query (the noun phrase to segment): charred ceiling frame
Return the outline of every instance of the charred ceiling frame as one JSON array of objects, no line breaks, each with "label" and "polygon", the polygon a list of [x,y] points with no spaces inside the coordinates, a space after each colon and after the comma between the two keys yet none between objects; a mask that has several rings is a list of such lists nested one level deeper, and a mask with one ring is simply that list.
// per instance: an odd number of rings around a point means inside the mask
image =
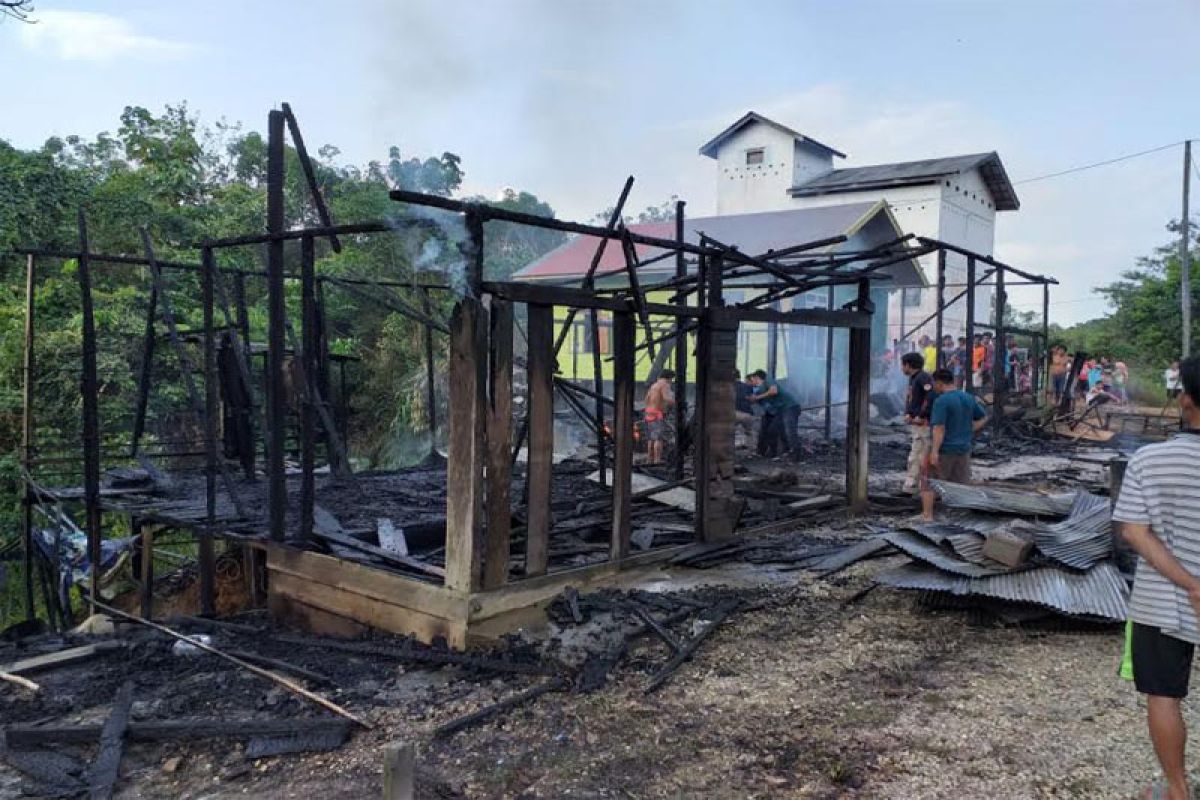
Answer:
[{"label": "charred ceiling frame", "polygon": [[[198,542],[202,612],[214,612],[214,538],[229,533],[217,511],[219,486],[236,510],[240,502],[230,466],[218,449],[217,331],[224,327],[248,392],[241,470],[253,478],[257,412],[263,410],[267,507],[265,535],[253,546],[267,550],[266,569],[272,580],[317,583],[366,586],[355,598],[312,599],[310,605],[371,624],[466,646],[468,629],[614,570],[669,557],[671,550],[630,554],[635,370],[638,349],[647,349],[659,370],[674,356],[680,398],[688,384],[688,336],[695,336],[696,364],[691,483],[696,493],[695,540],[711,541],[733,536],[740,504],[733,487],[733,382],[738,324],[749,321],[849,330],[849,386],[846,469],[847,500],[853,510],[867,505],[871,314],[870,285],[879,270],[941,246],[939,296],[944,292],[944,251],[951,246],[924,241],[914,249],[906,237],[864,252],[814,255],[811,251],[846,241],[843,236],[753,256],[705,236],[697,245],[683,238],[683,203],[676,205],[676,239],[643,236],[624,227],[620,217],[632,177],[606,226],[584,225],[408,191],[391,191],[393,201],[460,214],[467,230],[466,281],[448,322],[436,318],[428,292],[450,290],[444,283],[381,281],[353,276],[316,276],[314,242],[324,238],[338,252],[341,236],[384,233],[400,237],[428,220],[334,225],[324,203],[294,115],[286,104],[269,114],[266,232],[200,242],[198,264],[159,260],[146,234],[144,257],[92,253],[81,212],[78,250],[23,249],[27,262],[24,437],[26,601],[32,615],[32,506],[56,497],[32,478],[37,459],[34,432],[34,295],[37,258],[77,259],[82,315],[82,491],[90,562],[100,564],[101,514],[120,510],[102,498],[96,337],[91,282],[93,265],[149,266],[152,279],[143,358],[149,365],[159,312],[181,362],[186,358],[174,325],[164,269],[200,273],[203,311],[202,387],[187,386],[190,408],[203,424],[205,499],[202,518],[174,525],[192,530]],[[384,573],[286,544],[285,389],[288,352],[299,367],[301,481],[299,519],[301,544],[313,538],[317,443],[323,438],[330,468],[345,481],[355,480],[329,399],[328,341],[324,333],[321,292],[331,285],[402,314],[423,326],[426,371],[433,378],[433,335],[449,336],[450,373],[445,569],[414,563],[418,576]],[[611,486],[612,520],[608,558],[600,564],[559,572],[547,572],[555,392],[596,431],[600,480]],[[483,279],[484,223],[492,220],[599,238],[598,250],[580,289]],[[597,320],[602,313],[613,320],[613,395],[606,396],[598,363],[592,388],[559,378],[556,358],[566,336],[554,330],[556,305]],[[264,402],[253,396],[244,280],[249,276],[266,279],[268,306]],[[285,133],[289,128],[321,225],[287,230],[284,217]],[[513,431],[513,333],[515,304],[527,306],[529,408],[520,430]],[[522,575],[510,575],[513,540],[512,467],[522,446],[528,449]],[[660,248],[675,264],[675,275],[667,284],[639,287],[637,244]],[[628,286],[615,292],[595,288],[596,268],[608,245],[623,248]],[[266,271],[219,269],[217,251],[244,246],[266,247]],[[153,525],[140,525],[143,551],[142,614],[151,616]],[[302,289],[299,338],[286,317],[285,284],[297,279]],[[828,308],[782,310],[779,301],[824,288]],[[131,454],[137,454],[149,389],[149,369],[143,367]],[[762,289],[761,295],[733,306],[724,301],[725,284]],[[300,241],[299,272],[286,272],[284,243]],[[855,286],[854,300],[834,309],[833,288]],[[677,486],[686,483],[685,449],[680,447],[674,465]],[[671,333],[655,339],[650,316],[670,319]],[[423,301],[419,309],[391,289],[418,288]],[[650,289],[673,288],[671,303],[648,302]],[[677,406],[677,430],[684,430],[686,409]],[[90,595],[97,596],[99,570],[93,569]],[[430,426],[436,426],[434,398],[429,397]],[[224,284],[233,278],[233,307]],[[218,306],[226,325],[215,323]]]}]

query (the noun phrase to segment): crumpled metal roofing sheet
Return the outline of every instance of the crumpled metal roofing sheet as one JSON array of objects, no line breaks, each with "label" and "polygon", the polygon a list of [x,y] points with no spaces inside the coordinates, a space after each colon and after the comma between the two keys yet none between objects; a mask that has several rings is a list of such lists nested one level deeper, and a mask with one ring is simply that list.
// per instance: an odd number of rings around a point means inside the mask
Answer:
[{"label": "crumpled metal roofing sheet", "polygon": [[1086,569],[1112,555],[1111,509],[1107,498],[1080,492],[1068,518],[1062,522],[1041,526],[1035,532],[1035,545],[1044,555],[1076,569]]},{"label": "crumpled metal roofing sheet", "polygon": [[918,564],[906,564],[883,573],[876,578],[879,583],[897,588],[948,592],[955,595],[978,595],[1007,601],[1031,603],[1048,607],[1065,614],[1102,618],[1114,621],[1125,621],[1127,612],[1128,588],[1116,567],[1108,562],[1103,562],[1084,572],[1072,572],[1052,567],[1042,567],[999,575],[974,578],[948,574],[934,567]]},{"label": "crumpled metal roofing sheet", "polygon": [[954,574],[969,577],[980,577],[1000,574],[1012,570],[1005,565],[997,563],[993,566],[987,566],[963,560],[953,553],[913,533],[903,530],[896,530],[883,534],[884,538],[894,546],[916,560]]},{"label": "crumpled metal roofing sheet", "polygon": [[930,482],[944,504],[953,508],[967,508],[996,513],[1005,513],[1032,516],[1068,516],[1076,499],[1076,493],[1045,495],[1035,493],[952,483],[934,480]]}]

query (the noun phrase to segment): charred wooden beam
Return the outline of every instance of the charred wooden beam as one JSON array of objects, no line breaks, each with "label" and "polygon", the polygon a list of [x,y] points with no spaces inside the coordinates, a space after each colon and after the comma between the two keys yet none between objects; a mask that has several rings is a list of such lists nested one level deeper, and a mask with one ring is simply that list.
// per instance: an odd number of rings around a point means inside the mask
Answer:
[{"label": "charred wooden beam", "polygon": [[614,413],[613,432],[614,444],[612,497],[613,513],[610,543],[610,560],[619,561],[628,556],[631,532],[634,392],[635,379],[634,322],[631,312],[614,314],[613,325],[614,377]]},{"label": "charred wooden beam", "polygon": [[[269,536],[272,541],[281,542],[286,538],[286,514],[287,494],[285,464],[286,430],[286,395],[285,330],[286,302],[284,280],[284,252],[282,239],[269,241],[267,246],[268,296],[267,439],[268,508]],[[270,110],[268,122],[267,214],[267,233],[275,235],[285,230],[285,206],[284,115],[279,110]]]},{"label": "charred wooden beam", "polygon": [[[304,143],[303,137],[297,120],[289,104],[285,102],[281,106],[303,172],[318,216],[323,226],[330,229],[333,225],[332,218],[328,207],[318,185],[313,164]],[[331,247],[335,253],[340,253],[342,249],[340,241],[336,233],[330,233],[329,238]]]},{"label": "charred wooden beam", "polygon": [[433,734],[434,738],[444,738],[488,719],[500,713],[532,701],[548,693],[565,690],[570,685],[565,678],[555,677],[524,691],[472,713],[455,719],[438,727]]},{"label": "charred wooden beam", "polygon": [[89,796],[92,800],[105,800],[111,797],[117,779],[133,698],[133,681],[125,681],[118,691],[109,715],[102,727],[98,752],[88,772]]},{"label": "charred wooden beam", "polygon": [[651,679],[644,690],[644,694],[650,694],[663,686],[678,669],[681,665],[692,659],[699,648],[736,609],[736,603],[717,608],[714,615],[709,621],[707,626],[684,643],[678,651]]},{"label": "charred wooden beam", "polygon": [[548,560],[548,542],[551,523],[550,505],[553,464],[554,437],[553,433],[554,339],[553,306],[530,304],[528,308],[527,335],[528,343],[527,366],[529,441],[526,485],[528,494],[525,563],[525,575],[540,575],[546,572]]},{"label": "charred wooden beam", "polygon": [[487,411],[487,447],[486,490],[487,518],[485,534],[483,587],[487,589],[501,587],[507,580],[509,570],[512,508],[511,503],[512,474],[510,456],[510,444],[512,436],[513,346],[514,321],[512,303],[493,297],[490,310],[488,406]]},{"label": "charred wooden beam", "polygon": [[90,580],[91,597],[98,594],[101,562],[100,447],[99,413],[98,408],[97,346],[90,271],[88,233],[86,220],[82,208],[78,213],[78,230],[80,253],[78,264],[78,278],[81,295],[82,366],[81,370],[83,475],[88,557],[91,565]]}]

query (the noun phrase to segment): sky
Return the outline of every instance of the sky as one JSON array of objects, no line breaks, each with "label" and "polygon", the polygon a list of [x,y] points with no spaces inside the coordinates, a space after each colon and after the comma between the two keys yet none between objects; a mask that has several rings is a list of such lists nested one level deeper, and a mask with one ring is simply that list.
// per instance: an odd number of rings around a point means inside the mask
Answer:
[{"label": "sky", "polygon": [[[506,0],[344,0],[338,3],[285,0],[183,2],[179,0],[36,0],[33,27],[4,19],[0,28],[0,137],[19,147],[36,148],[49,136],[114,131],[125,105],[161,108],[184,100],[207,124],[222,119],[263,131],[268,109],[290,101],[311,149],[334,143],[341,162],[363,164],[397,145],[406,157],[456,152],[463,160],[466,193],[494,196],[507,187],[534,192],[563,218],[586,219],[613,203],[627,174],[637,177],[629,208],[640,209],[678,195],[694,217],[714,212],[716,163],[698,154],[699,145],[752,109],[849,154],[846,166],[997,150],[1018,190],[1022,210],[999,215],[995,256],[1009,264],[1060,278],[1052,298],[1052,321],[1067,324],[1102,315],[1106,304],[1094,291],[1171,237],[1164,226],[1181,214],[1182,146],[1107,166],[1025,184],[1022,180],[1199,137],[1200,3],[1184,1],[1004,0],[789,2]],[[1040,294],[1017,288],[1010,299],[1021,308],[1040,309]]]}]

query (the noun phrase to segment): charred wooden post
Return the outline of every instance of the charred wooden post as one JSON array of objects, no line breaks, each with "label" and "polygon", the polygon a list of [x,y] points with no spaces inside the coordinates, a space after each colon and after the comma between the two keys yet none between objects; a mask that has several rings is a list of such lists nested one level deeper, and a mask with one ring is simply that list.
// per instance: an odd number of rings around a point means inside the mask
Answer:
[{"label": "charred wooden post", "polygon": [[[436,452],[437,425],[436,390],[433,336],[433,330],[430,325],[423,325],[426,377],[426,397],[428,425],[430,434],[430,453]],[[426,316],[432,317],[432,310],[428,290],[421,286],[420,291],[422,310]],[[510,361],[511,359],[511,341],[510,343]]]},{"label": "charred wooden post", "polygon": [[[306,180],[314,206],[323,227],[328,228],[333,227],[332,218],[317,181],[314,169],[308,153],[296,118],[289,104],[285,102],[281,104],[282,112],[286,120],[287,124],[297,156]],[[340,253],[342,249],[340,241],[336,233],[332,231],[329,235],[330,245],[335,253]]]},{"label": "charred wooden post", "polygon": [[[674,470],[676,479],[682,479],[684,475],[685,459],[684,435],[687,417],[687,373],[688,359],[687,336],[683,315],[678,315],[675,319],[675,344],[674,348],[676,377],[675,386],[676,405],[674,411],[675,451]],[[677,243],[682,244],[685,238],[685,201],[677,201],[675,211],[675,236]],[[682,249],[676,249],[675,256],[675,279],[681,281],[687,277],[685,255]],[[687,307],[687,296],[681,293],[676,296],[676,303],[681,309]]]},{"label": "charred wooden post", "polygon": [[[486,488],[487,517],[485,535],[483,589],[496,588],[506,584],[509,570],[511,529],[511,461],[510,451],[512,416],[514,315],[512,302],[492,297],[490,312],[488,402],[486,430],[487,445]],[[426,327],[427,345],[430,333]]]},{"label": "charred wooden post", "polygon": [[[254,388],[251,351],[250,329],[245,284],[245,275],[241,272],[235,272],[233,276],[233,288],[237,335],[241,338],[244,366],[248,382],[247,389],[256,407],[252,408],[247,427],[250,433],[251,447],[248,453],[243,455],[245,472],[247,480],[255,481],[256,439],[254,432],[254,420],[258,402],[257,394]],[[264,429],[264,449],[266,446],[267,433]]]},{"label": "charred wooden post", "polygon": [[738,319],[735,315],[725,311],[722,290],[723,259],[717,255],[706,265],[705,278],[707,306],[701,318],[697,338],[697,379],[696,436],[694,470],[696,489],[696,537],[702,541],[715,541],[732,536],[742,506],[734,494],[733,397],[733,372],[736,362]]},{"label": "charred wooden post", "polygon": [[[551,526],[550,511],[553,446],[554,331],[553,306],[530,304],[528,308],[527,335],[528,344],[527,365],[529,439],[527,469],[527,520],[525,572],[528,576],[545,574],[547,566],[549,530]],[[596,406],[603,415],[603,405],[597,400]],[[603,477],[605,467],[602,459],[599,468]]]},{"label": "charred wooden post", "polygon": [[208,617],[215,614],[214,590],[215,586],[215,572],[214,535],[216,527],[216,484],[218,461],[216,420],[218,411],[214,317],[214,289],[216,266],[212,248],[205,248],[202,253],[203,348],[203,374],[205,393],[204,410],[205,466],[205,520],[198,537],[199,586],[201,614]]},{"label": "charred wooden post", "polygon": [[300,410],[301,490],[300,523],[302,540],[307,541],[312,538],[314,521],[315,495],[316,404],[318,400],[314,388],[319,378],[317,374],[319,367],[317,356],[317,316],[315,290],[315,243],[312,237],[304,237],[301,241],[301,361],[306,378]]},{"label": "charred wooden post", "polygon": [[[833,366],[834,334],[835,330],[831,325],[827,328],[826,339],[826,365],[824,387],[824,436],[827,441],[832,440],[832,388]],[[829,286],[827,292],[827,308],[831,313],[834,309],[835,293],[835,286]]]},{"label": "charred wooden post", "polygon": [[[36,261],[32,254],[27,257],[23,366],[22,445],[20,459],[23,476],[31,475],[34,440],[34,375],[36,363],[34,349]],[[24,595],[26,619],[32,621],[36,616],[34,603],[33,574],[33,523],[32,519],[34,496],[28,477],[22,479],[22,530]],[[51,614],[48,606],[47,615]]]},{"label": "charred wooden post", "polygon": [[[603,376],[603,365],[601,353],[600,320],[598,310],[592,307],[589,311],[589,317],[591,329],[591,343],[593,370],[593,386],[595,395],[600,396],[604,395]],[[600,486],[607,486],[607,465],[605,426],[605,416],[603,404],[597,399],[594,404],[595,427],[597,432],[597,462],[599,470]]]},{"label": "charred wooden post", "polygon": [[[1049,341],[1049,320],[1050,290],[1048,281],[1042,284],[1043,291],[1042,308],[1043,317],[1042,324],[1042,345],[1043,351],[1039,360],[1042,365],[1042,386],[1040,392],[1041,397],[1045,398],[1051,387],[1051,347]],[[1039,400],[1037,405],[1042,406],[1043,402]],[[1037,391],[1037,383],[1035,379],[1035,391]]]},{"label": "charred wooden post", "polygon": [[483,223],[478,215],[469,212],[465,218],[470,242],[463,252],[467,259],[467,290],[454,309],[450,325],[450,348],[449,381],[454,390],[450,394],[447,480],[446,557],[446,587],[459,592],[477,592],[482,583],[485,484],[483,470],[485,461],[487,388],[487,313],[481,302],[483,247]]},{"label": "charred wooden post", "polygon": [[965,335],[967,342],[968,357],[964,369],[964,389],[969,392],[974,393],[974,344],[976,313],[976,262],[974,256],[967,256],[966,322]]},{"label": "charred wooden post", "polygon": [[90,272],[88,234],[85,216],[82,209],[78,213],[79,256],[78,263],[78,277],[81,294],[82,369],[81,374],[83,476],[88,559],[91,566],[89,592],[89,599],[94,603],[99,596],[99,586],[101,555],[100,460],[100,438],[98,405],[97,346]]},{"label": "charred wooden post", "polygon": [[[864,328],[850,328],[849,333],[849,398],[847,424],[847,456],[846,479],[848,505],[854,511],[863,511],[868,504],[868,475],[869,471],[868,432],[871,361],[871,330],[869,326]],[[856,306],[859,311],[873,311],[869,295],[870,285],[868,280],[862,278],[859,282]]]},{"label": "charred wooden post", "polygon": [[1005,289],[1005,268],[998,268],[996,272],[996,294],[995,305],[996,311],[995,324],[996,340],[994,348],[995,354],[993,366],[993,403],[991,424],[996,435],[999,435],[1007,394],[1007,383],[1005,367],[1008,358],[1005,319],[1007,312],[1007,295]]},{"label": "charred wooden post", "polygon": [[[284,243],[282,239],[272,239],[267,245],[268,291],[268,338],[267,397],[267,452],[269,536],[274,541],[283,541],[285,536],[287,493],[284,457],[286,409],[285,384],[285,326]],[[267,231],[271,234],[281,234],[285,227],[284,183],[285,179],[284,140],[284,114],[273,109],[269,114],[268,127],[269,132],[267,182]]]},{"label": "charred wooden post", "polygon": [[137,456],[141,438],[143,434],[148,407],[152,373],[153,358],[156,341],[155,321],[157,313],[157,300],[158,282],[152,276],[143,338],[142,359],[139,376],[138,398],[133,425],[130,453],[133,458]]},{"label": "charred wooden post", "polygon": [[636,380],[635,361],[635,329],[633,315],[629,312],[615,312],[613,316],[614,394],[614,412],[613,433],[614,443],[612,497],[612,520],[610,560],[620,560],[628,556],[631,536],[634,390]]},{"label": "charred wooden post", "polygon": [[142,520],[134,520],[134,531],[138,533],[140,544],[140,584],[139,588],[140,606],[140,614],[145,619],[153,619],[154,553],[154,526]]},{"label": "charred wooden post", "polygon": [[936,315],[935,332],[936,339],[935,348],[936,356],[934,365],[926,365],[929,370],[941,369],[945,364],[945,357],[943,345],[944,323],[946,276],[946,251],[942,249],[937,253]]}]

